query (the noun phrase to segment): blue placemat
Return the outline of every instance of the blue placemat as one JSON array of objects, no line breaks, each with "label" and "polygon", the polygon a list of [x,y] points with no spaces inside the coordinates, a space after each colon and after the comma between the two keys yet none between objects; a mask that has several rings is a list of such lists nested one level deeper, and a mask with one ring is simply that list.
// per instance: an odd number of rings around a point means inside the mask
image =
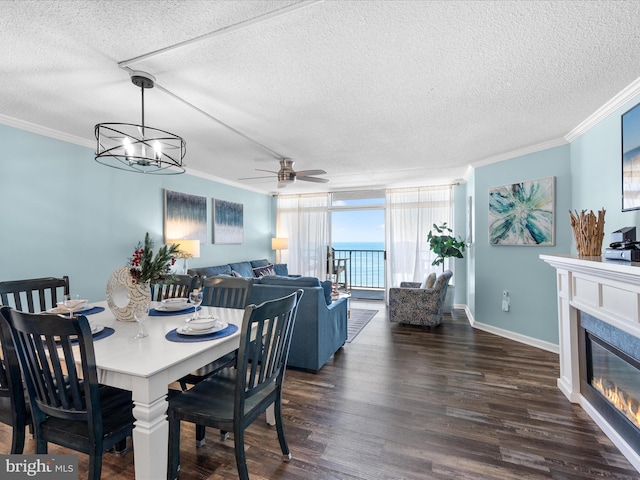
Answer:
[{"label": "blue placemat", "polygon": [[[184,309],[175,311],[158,310],[154,308],[150,309],[149,316],[161,316],[182,315],[188,313],[194,313],[194,307],[189,307]],[[196,309],[201,310],[202,308],[201,306]]]},{"label": "blue placemat", "polygon": [[74,315],[90,315],[99,313],[105,310],[105,307],[95,306],[88,309],[82,311],[76,312],[74,312]]},{"label": "blue placemat", "polygon": [[93,335],[93,340],[95,341],[100,339],[105,338],[113,334],[115,331],[113,328],[109,327],[105,327],[103,330]]},{"label": "blue placemat", "polygon": [[225,337],[233,334],[238,330],[238,326],[233,324],[229,324],[225,329],[213,333],[200,335],[182,335],[176,332],[176,328],[172,330],[165,335],[165,338],[170,341],[177,342],[198,342],[211,340]]},{"label": "blue placemat", "polygon": [[[113,334],[115,331],[113,328],[109,327],[103,327],[105,328],[101,331],[97,333],[92,335],[94,341],[105,338]],[[71,344],[77,344],[78,342],[77,338],[71,340]]]}]

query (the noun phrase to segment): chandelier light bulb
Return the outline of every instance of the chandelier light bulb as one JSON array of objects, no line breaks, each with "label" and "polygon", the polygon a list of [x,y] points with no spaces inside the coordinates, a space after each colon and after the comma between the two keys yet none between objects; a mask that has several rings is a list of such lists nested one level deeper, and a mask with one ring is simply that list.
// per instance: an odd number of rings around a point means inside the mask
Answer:
[{"label": "chandelier light bulb", "polygon": [[161,159],[162,155],[162,148],[160,142],[156,140],[154,144],[154,153],[155,159],[159,161]]}]

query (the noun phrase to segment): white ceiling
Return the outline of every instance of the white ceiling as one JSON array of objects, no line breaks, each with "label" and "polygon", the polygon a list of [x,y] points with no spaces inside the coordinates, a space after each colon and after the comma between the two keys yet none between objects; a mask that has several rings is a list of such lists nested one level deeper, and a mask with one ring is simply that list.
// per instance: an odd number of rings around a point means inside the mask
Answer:
[{"label": "white ceiling", "polygon": [[[129,70],[141,70],[156,76],[156,87],[145,94],[145,124],[182,135],[187,143],[186,166],[191,173],[199,172],[266,192],[292,193],[448,183],[462,178],[469,168],[514,152],[557,143],[640,76],[640,1],[308,1],[41,1],[0,1],[0,123],[26,127],[93,147],[95,124],[103,122],[140,122],[140,90],[129,81]],[[279,170],[278,157],[291,157],[297,170],[325,169],[329,184],[299,182],[278,191],[275,178],[237,182],[242,177],[261,175],[255,169]]]}]

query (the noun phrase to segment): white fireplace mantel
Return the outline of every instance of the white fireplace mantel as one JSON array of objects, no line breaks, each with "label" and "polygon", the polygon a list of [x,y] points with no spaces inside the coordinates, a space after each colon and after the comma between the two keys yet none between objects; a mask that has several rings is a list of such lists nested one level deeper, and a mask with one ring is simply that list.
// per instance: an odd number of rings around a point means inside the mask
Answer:
[{"label": "white fireplace mantel", "polygon": [[640,472],[640,457],[580,393],[578,333],[578,312],[583,311],[632,335],[640,340],[640,263],[604,259],[600,257],[580,257],[573,255],[540,255],[541,259],[555,268],[557,275],[557,286],[560,364],[560,376],[558,386],[571,402],[579,403],[584,409],[634,466]]}]

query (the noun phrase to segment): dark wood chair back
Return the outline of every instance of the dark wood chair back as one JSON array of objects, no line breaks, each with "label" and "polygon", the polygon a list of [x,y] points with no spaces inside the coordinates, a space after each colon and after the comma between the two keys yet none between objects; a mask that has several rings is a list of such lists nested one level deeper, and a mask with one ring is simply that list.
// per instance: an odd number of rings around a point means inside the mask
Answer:
[{"label": "dark wood chair back", "polygon": [[2,307],[0,312],[10,327],[11,334],[26,386],[33,419],[33,427],[36,440],[36,454],[47,453],[47,443],[51,442],[89,455],[89,479],[100,479],[103,452],[120,444],[132,433],[133,423],[131,392],[98,384],[98,380],[91,328],[86,317],[81,315],[71,318],[50,314],[35,314]]},{"label": "dark wood chair back", "polygon": [[234,436],[236,460],[239,478],[245,480],[249,479],[244,446],[244,430],[270,406],[274,405],[277,433],[284,460],[288,461],[291,457],[282,422],[282,389],[288,354],[298,306],[303,293],[302,288],[285,297],[246,307],[240,337],[240,343],[236,368],[229,368],[204,380],[182,394],[170,398],[168,411],[169,431],[169,478],[176,478],[179,467],[180,447],[180,421],[190,421],[203,428],[207,426],[233,432]]},{"label": "dark wood chair back", "polygon": [[49,277],[0,282],[0,295],[1,305],[8,306],[17,310],[25,311],[33,313],[43,312],[51,308],[56,307],[57,303],[63,301],[64,295],[69,295],[69,280],[68,275],[60,278]]},{"label": "dark wood chair back", "polygon": [[203,306],[221,307],[228,308],[243,309],[247,306],[253,283],[253,279],[241,277],[231,277],[215,276],[213,277],[205,277],[202,282],[203,288]]},{"label": "dark wood chair back", "polygon": [[152,300],[159,301],[170,298],[188,298],[189,294],[197,285],[199,281],[199,277],[196,275],[175,275],[173,281],[169,283],[159,283],[151,285]]},{"label": "dark wood chair back", "polygon": [[12,426],[12,437],[11,454],[22,454],[24,449],[25,435],[26,426],[31,423],[29,411],[26,406],[24,390],[16,351],[13,342],[9,325],[0,314],[0,422]]}]

